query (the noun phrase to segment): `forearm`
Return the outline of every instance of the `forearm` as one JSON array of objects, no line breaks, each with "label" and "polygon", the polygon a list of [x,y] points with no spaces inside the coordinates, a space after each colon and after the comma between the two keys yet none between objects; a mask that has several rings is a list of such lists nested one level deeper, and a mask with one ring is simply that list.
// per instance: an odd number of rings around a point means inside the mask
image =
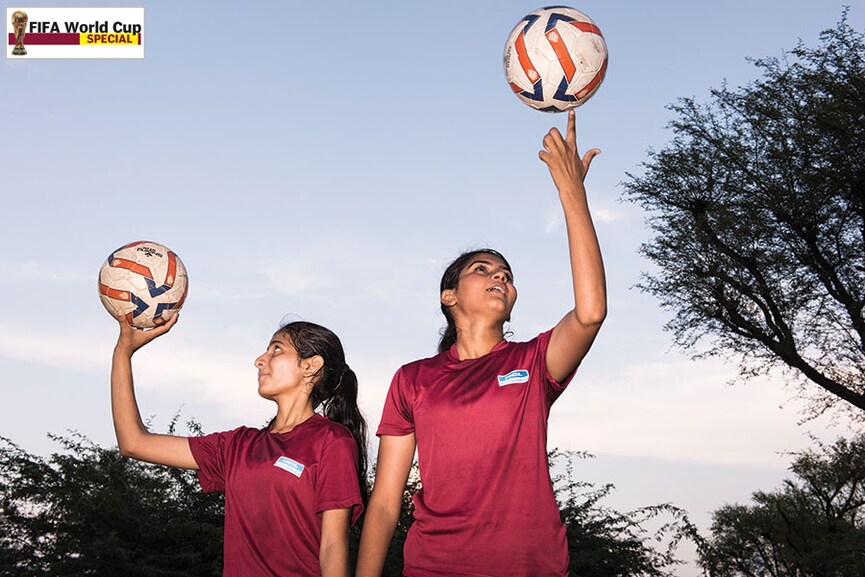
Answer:
[{"label": "forearm", "polygon": [[382,573],[389,546],[399,518],[399,510],[394,511],[390,508],[376,504],[371,497],[366,513],[361,538],[357,567],[355,577],[379,577]]},{"label": "forearm", "polygon": [[607,308],[606,282],[603,261],[595,229],[589,209],[584,188],[580,185],[577,191],[572,191],[568,194],[560,194],[566,222],[574,300],[573,313],[578,323],[585,326],[600,325],[606,316]]},{"label": "forearm", "polygon": [[118,345],[113,352],[111,374],[111,402],[113,422],[119,450],[122,455],[149,462],[190,469],[198,469],[186,437],[155,434],[149,432],[142,421],[134,390],[131,359],[132,353]]},{"label": "forearm", "polygon": [[322,577],[348,577],[350,572],[347,539],[339,543],[323,543],[320,552],[319,559]]},{"label": "forearm", "polygon": [[322,577],[348,577],[350,572],[349,564],[348,541],[352,509],[340,509],[326,510],[322,512],[321,537],[319,555],[319,561]]},{"label": "forearm", "polygon": [[123,456],[138,457],[136,447],[140,445],[144,437],[150,434],[143,424],[134,391],[131,357],[132,353],[124,350],[119,347],[115,347],[112,360],[111,375],[111,404],[114,427],[119,449]]}]

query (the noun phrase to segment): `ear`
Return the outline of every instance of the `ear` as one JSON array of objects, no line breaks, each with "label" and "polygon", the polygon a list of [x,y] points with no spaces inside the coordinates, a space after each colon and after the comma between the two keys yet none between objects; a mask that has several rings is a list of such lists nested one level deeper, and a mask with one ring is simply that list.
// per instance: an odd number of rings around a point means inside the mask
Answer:
[{"label": "ear", "polygon": [[447,307],[453,307],[457,302],[457,298],[454,289],[447,289],[441,292],[440,300],[443,305]]},{"label": "ear", "polygon": [[318,355],[313,356],[302,360],[302,368],[305,376],[310,377],[317,374],[320,371],[324,364],[323,356]]}]

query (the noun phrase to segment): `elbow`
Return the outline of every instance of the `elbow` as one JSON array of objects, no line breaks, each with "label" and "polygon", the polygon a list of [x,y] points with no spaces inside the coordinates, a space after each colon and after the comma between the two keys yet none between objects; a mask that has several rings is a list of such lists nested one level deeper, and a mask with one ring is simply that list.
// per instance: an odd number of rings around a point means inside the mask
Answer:
[{"label": "elbow", "polygon": [[141,443],[132,438],[117,436],[118,446],[118,450],[121,456],[126,458],[141,459],[141,448],[140,450]]},{"label": "elbow", "polygon": [[133,447],[131,447],[129,443],[125,443],[118,440],[118,449],[121,456],[127,458],[136,458],[136,453]]},{"label": "elbow", "polygon": [[589,328],[594,328],[599,329],[606,318],[607,314],[607,306],[604,304],[590,308],[586,310],[580,309],[575,309],[573,313],[578,323],[582,326]]},{"label": "elbow", "polygon": [[392,525],[395,527],[398,521],[401,510],[402,503],[399,498],[393,498],[389,495],[384,495],[380,492],[377,494],[374,487],[366,507],[365,516],[366,520],[373,519],[375,523],[381,523],[386,526]]}]

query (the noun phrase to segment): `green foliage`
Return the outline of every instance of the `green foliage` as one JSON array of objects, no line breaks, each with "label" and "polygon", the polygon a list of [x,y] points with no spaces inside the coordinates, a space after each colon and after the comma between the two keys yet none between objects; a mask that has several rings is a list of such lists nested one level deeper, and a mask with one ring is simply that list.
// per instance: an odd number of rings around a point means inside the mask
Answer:
[{"label": "green foliage", "polygon": [[[570,558],[569,575],[599,577],[661,577],[669,574],[669,570],[682,562],[675,558],[675,547],[684,539],[697,539],[696,531],[684,511],[668,504],[643,507],[625,514],[600,504],[615,488],[610,483],[597,488],[593,484],[574,480],[573,459],[590,457],[586,453],[553,451],[548,455],[552,467],[562,466],[564,471],[553,479],[562,519],[567,531]],[[382,577],[402,577],[403,547],[408,530],[412,523],[413,496],[421,487],[417,466],[415,462],[403,495],[403,506],[396,530],[388,551]],[[361,529],[357,526],[352,531],[352,551],[356,552]],[[652,532],[643,525],[660,521],[659,527]],[[652,546],[652,542],[667,542],[661,551]]]},{"label": "green foliage", "polygon": [[[659,577],[670,574],[671,570],[682,562],[675,557],[676,546],[684,539],[699,540],[695,527],[688,518],[686,512],[668,503],[642,507],[624,514],[600,503],[615,489],[611,483],[596,487],[590,483],[574,480],[574,459],[592,457],[586,453],[574,452],[559,452],[554,449],[549,456],[553,466],[564,463],[564,473],[553,479],[563,522],[567,529],[570,558],[570,575],[598,577]],[[646,528],[650,523],[659,526],[653,532]],[[653,542],[661,546],[660,550],[652,546]]]},{"label": "green foliage", "polygon": [[[67,437],[52,436],[64,449],[46,459],[28,453],[0,436],[0,577],[93,575],[98,576],[217,576],[222,570],[223,494],[202,494],[194,472],[147,464],[121,457],[116,448],[104,449],[75,433]],[[552,466],[564,465],[564,473],[554,479],[562,517],[568,533],[572,575],[660,577],[679,562],[673,557],[676,544],[682,539],[696,535],[684,512],[668,504],[645,507],[624,514],[600,504],[614,488],[609,484],[599,488],[573,479],[573,459],[586,454],[553,452],[550,456]],[[415,465],[403,495],[403,509],[386,561],[382,577],[401,577],[405,537],[412,522],[412,497],[421,487]],[[361,523],[352,528],[350,538],[351,558],[356,559]],[[667,519],[656,531],[650,531],[643,525]],[[666,549],[659,551],[652,547],[652,541],[666,541]],[[189,423],[191,433],[201,433],[196,423]],[[174,433],[176,418],[168,432]]]},{"label": "green foliage", "polygon": [[[412,466],[407,484],[403,492],[401,511],[393,537],[389,545],[382,572],[382,577],[403,577],[403,551],[407,533],[414,520],[413,515],[414,507],[413,496],[421,487],[417,463],[415,462]],[[350,554],[352,561],[356,560],[363,520],[363,517],[352,529],[350,535]],[[375,472],[374,468],[369,477],[368,493],[371,494]]]},{"label": "green foliage", "polygon": [[865,449],[865,434],[850,440],[840,439],[830,446],[819,445],[819,450],[799,453],[790,468],[797,479],[785,481],[781,489],[773,492],[754,492],[751,505],[726,505],[713,513],[712,537],[701,545],[700,562],[710,577],[860,577],[865,574]]},{"label": "green foliage", "polygon": [[859,419],[865,409],[865,137],[865,37],[846,23],[846,11],[837,26],[821,33],[821,45],[812,49],[801,44],[781,58],[754,60],[764,77],[737,91],[726,86],[711,91],[711,103],[702,105],[687,97],[669,108],[678,116],[671,124],[675,138],[660,152],[651,151],[644,176],[629,175],[624,197],[648,210],[655,237],[641,247],[641,252],[657,266],[657,273],[645,274],[640,288],[656,296],[675,315],[667,325],[678,345],[696,351],[695,356],[718,355],[740,359],[743,379],[781,368],[810,396],[812,416],[833,406],[851,408]]},{"label": "green foliage", "polygon": [[193,472],[146,464],[121,457],[116,449],[103,449],[77,434],[67,437],[52,437],[64,450],[45,459],[27,453],[6,438],[0,438],[0,565],[0,576],[61,575],[124,576],[219,576],[222,568],[222,494],[201,494]]}]

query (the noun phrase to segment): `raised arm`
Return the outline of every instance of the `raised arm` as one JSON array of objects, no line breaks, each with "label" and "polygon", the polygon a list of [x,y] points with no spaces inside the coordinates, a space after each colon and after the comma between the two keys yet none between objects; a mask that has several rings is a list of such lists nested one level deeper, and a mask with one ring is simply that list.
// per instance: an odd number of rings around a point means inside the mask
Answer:
[{"label": "raised arm", "polygon": [[382,572],[391,540],[399,519],[404,491],[407,483],[416,446],[414,433],[404,436],[381,436],[374,484],[365,515],[362,531],[356,573],[356,577],[379,577]]},{"label": "raised arm", "polygon": [[590,348],[606,315],[606,286],[603,262],[587,200],[584,180],[592,160],[601,150],[591,149],[580,159],[576,142],[575,113],[571,109],[568,113],[566,136],[562,137],[558,129],[552,128],[543,140],[544,150],[539,152],[540,159],[547,165],[561,201],[566,224],[574,295],[574,308],[562,318],[553,330],[547,352],[547,365],[552,377],[561,382],[577,368]]},{"label": "raised arm", "polygon": [[114,426],[119,448],[122,455],[149,462],[189,469],[199,469],[192,454],[186,437],[155,434],[149,432],[143,424],[134,391],[131,357],[137,350],[155,338],[170,330],[177,321],[177,314],[172,319],[162,326],[147,330],[137,330],[130,326],[125,319],[119,319],[120,335],[113,352],[111,374],[111,397]]}]

